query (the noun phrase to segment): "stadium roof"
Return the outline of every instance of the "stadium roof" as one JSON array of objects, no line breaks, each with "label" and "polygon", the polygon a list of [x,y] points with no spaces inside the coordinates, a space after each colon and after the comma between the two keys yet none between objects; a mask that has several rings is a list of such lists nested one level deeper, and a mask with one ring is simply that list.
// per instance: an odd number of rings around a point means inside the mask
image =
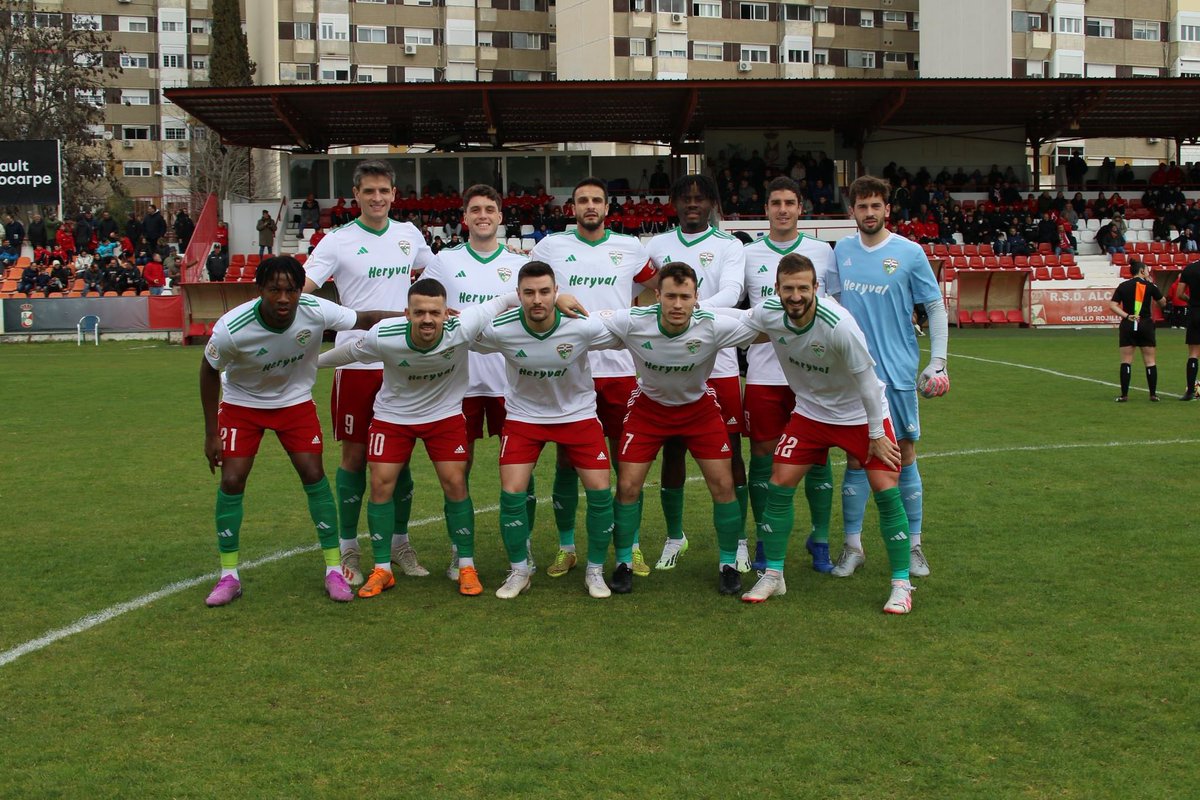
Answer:
[{"label": "stadium roof", "polygon": [[875,129],[945,125],[1024,129],[1027,139],[1126,137],[1193,138],[1200,134],[1200,78],[1136,79],[703,80],[303,85],[168,89],[165,96],[234,145],[321,152],[333,147],[373,144],[428,144],[449,148],[457,145],[589,141],[682,143],[701,140],[706,129],[798,129],[836,131],[848,142],[860,141]]}]

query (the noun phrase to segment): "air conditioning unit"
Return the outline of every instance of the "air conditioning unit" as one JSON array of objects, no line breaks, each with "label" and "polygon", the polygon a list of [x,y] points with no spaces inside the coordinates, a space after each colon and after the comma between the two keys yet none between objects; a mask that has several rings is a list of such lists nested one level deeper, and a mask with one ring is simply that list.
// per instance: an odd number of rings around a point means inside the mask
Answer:
[{"label": "air conditioning unit", "polygon": [[1152,145],[1156,145],[1160,143],[1160,139],[1158,138],[1151,137],[1146,140],[1148,144]]},{"label": "air conditioning unit", "polygon": [[127,140],[122,140],[122,144],[123,148],[128,149],[132,149],[134,146],[134,142],[131,140],[125,139]]},{"label": "air conditioning unit", "polygon": [[415,44],[409,43],[404,45],[404,54],[407,56],[415,56],[417,53],[417,45]]},{"label": "air conditioning unit", "polygon": [[752,63],[748,61],[739,61],[737,67],[738,72],[745,73],[752,71]]},{"label": "air conditioning unit", "polygon": [[685,19],[685,15],[682,13],[672,13],[670,19],[673,24],[682,24]]}]

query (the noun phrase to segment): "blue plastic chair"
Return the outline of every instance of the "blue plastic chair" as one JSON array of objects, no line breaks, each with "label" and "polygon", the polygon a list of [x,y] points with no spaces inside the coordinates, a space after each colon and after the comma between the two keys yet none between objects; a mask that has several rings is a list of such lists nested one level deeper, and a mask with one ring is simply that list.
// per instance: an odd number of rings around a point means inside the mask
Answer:
[{"label": "blue plastic chair", "polygon": [[77,325],[77,346],[81,346],[84,339],[89,333],[93,336],[95,345],[99,346],[100,324],[100,319],[98,315],[91,314],[81,317]]}]

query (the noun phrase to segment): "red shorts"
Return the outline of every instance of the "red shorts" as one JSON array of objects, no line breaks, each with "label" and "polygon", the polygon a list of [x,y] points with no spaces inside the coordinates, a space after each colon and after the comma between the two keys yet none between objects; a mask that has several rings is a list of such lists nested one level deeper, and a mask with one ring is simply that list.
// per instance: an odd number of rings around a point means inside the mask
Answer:
[{"label": "red shorts", "polygon": [[462,415],[455,415],[438,421],[415,425],[407,425],[392,423],[381,420],[373,420],[370,426],[367,453],[368,462],[405,464],[409,461],[418,438],[423,441],[431,462],[466,461],[468,457],[467,442]]},{"label": "red shorts", "polygon": [[[873,457],[868,458],[869,446],[869,426],[865,423],[857,425],[837,425],[821,422],[793,413],[774,452],[774,461],[794,465],[824,465],[827,461],[829,447],[838,447],[863,464],[864,469],[894,472],[899,472],[898,468],[891,467]],[[884,419],[885,434],[891,441],[896,442],[890,419]]]},{"label": "red shorts", "polygon": [[721,416],[722,411],[712,390],[705,396],[684,406],[665,406],[650,399],[639,392],[635,392],[622,430],[619,460],[634,463],[644,463],[653,461],[666,440],[673,437],[680,437],[695,459],[730,459],[732,455],[727,429]]},{"label": "red shorts", "polygon": [[488,436],[500,436],[506,418],[505,401],[503,397],[491,396],[471,396],[463,398],[462,411],[466,421],[466,430],[467,440],[471,442],[484,437],[484,424],[486,419]]},{"label": "red shorts", "polygon": [[222,446],[222,455],[226,458],[250,458],[256,455],[265,430],[274,430],[286,452],[323,452],[321,429],[314,402],[310,400],[291,406],[275,409],[258,409],[221,402],[218,411],[218,423]]},{"label": "red shorts", "polygon": [[777,441],[786,427],[796,404],[796,397],[788,385],[769,385],[749,384],[745,387],[744,412],[747,430],[752,441]]},{"label": "red shorts", "polygon": [[611,466],[601,425],[596,418],[573,422],[546,425],[510,420],[506,420],[502,434],[499,465],[536,463],[545,445],[550,442],[557,443],[568,456],[571,464],[576,468],[609,470]]},{"label": "red shorts", "polygon": [[373,406],[375,397],[382,385],[383,369],[338,369],[335,373],[331,399],[331,410],[336,440],[367,444],[370,424],[373,418]]},{"label": "red shorts", "polygon": [[717,401],[719,405],[724,424],[729,435],[747,433],[743,422],[742,391],[740,378],[733,376],[720,378],[710,378],[707,383],[710,388],[715,391]]},{"label": "red shorts", "polygon": [[594,384],[597,397],[597,415],[606,437],[615,438],[620,436],[624,419],[627,413],[631,396],[637,388],[636,378],[629,376],[622,377],[606,377],[594,378]]}]

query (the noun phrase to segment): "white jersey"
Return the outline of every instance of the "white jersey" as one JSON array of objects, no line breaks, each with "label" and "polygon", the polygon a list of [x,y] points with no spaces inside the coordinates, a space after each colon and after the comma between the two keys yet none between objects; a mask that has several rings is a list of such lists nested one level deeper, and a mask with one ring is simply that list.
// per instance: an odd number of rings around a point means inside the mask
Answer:
[{"label": "white jersey", "polygon": [[[710,226],[706,231],[698,234],[685,234],[680,227],[656,236],[647,243],[647,250],[655,267],[660,270],[668,262],[684,262],[697,272],[697,294],[702,308],[735,307],[743,294],[745,265],[744,247],[738,238]],[[733,349],[727,349],[718,355],[711,377],[739,377],[739,371],[736,353]]]},{"label": "white jersey", "polygon": [[[335,283],[340,303],[355,310],[401,310],[407,308],[407,293],[410,286],[412,273],[427,266],[434,257],[422,234],[412,223],[401,223],[389,219],[384,230],[373,230],[357,220],[337,228],[321,239],[305,263],[306,276],[320,288],[331,277]],[[335,343],[342,345],[360,338],[365,331],[339,333]],[[351,364],[348,369],[380,369],[380,364]]]},{"label": "white jersey", "polygon": [[620,343],[597,317],[575,319],[563,316],[555,309],[555,325],[546,333],[536,333],[527,328],[522,309],[517,308],[504,313],[483,329],[474,346],[478,351],[503,353],[507,366],[506,415],[508,419],[536,424],[559,424],[596,418],[596,397],[587,354],[590,349],[619,347]]},{"label": "white jersey", "polygon": [[[776,269],[783,256],[794,253],[808,257],[814,265],[818,282],[817,297],[826,297],[841,292],[840,283],[836,283],[836,273],[833,250],[827,243],[801,233],[796,240],[788,243],[775,243],[765,236],[745,246],[745,288],[751,307],[759,305],[775,294]],[[788,383],[771,346],[766,343],[750,346],[747,352],[746,384],[769,385],[784,385]]]},{"label": "white jersey", "polygon": [[706,384],[718,355],[727,348],[745,344],[757,337],[758,333],[734,317],[717,317],[712,312],[699,309],[694,311],[688,328],[679,334],[668,334],[662,329],[660,305],[612,311],[603,311],[598,315],[608,329],[618,337],[638,364],[638,383],[642,394],[661,405],[680,406],[699,400],[706,392]]},{"label": "white jersey", "polygon": [[[487,257],[482,256],[466,244],[440,250],[421,276],[438,280],[446,288],[448,308],[461,311],[515,290],[519,270],[528,260],[525,256],[513,253],[501,246]],[[503,355],[471,352],[469,359],[470,381],[464,396],[503,396],[506,382],[505,363]]]},{"label": "white jersey", "polygon": [[368,363],[383,362],[384,380],[374,402],[374,417],[394,424],[417,425],[438,421],[462,413],[462,398],[469,382],[468,349],[482,329],[517,299],[512,292],[470,308],[460,315],[446,319],[441,338],[427,349],[419,348],[413,341],[410,321],[403,317],[381,321],[352,346],[352,353],[357,361]]},{"label": "white jersey", "polygon": [[[598,242],[585,241],[573,231],[551,234],[538,242],[530,254],[531,259],[544,261],[554,269],[560,290],[575,295],[587,310],[628,308],[635,297],[634,284],[649,281],[656,271],[638,238],[608,231]],[[633,361],[625,351],[594,352],[589,356],[593,377],[621,377],[634,375]]]},{"label": "white jersey", "polygon": [[[874,367],[863,333],[851,315],[831,298],[818,299],[814,319],[802,330],[793,326],[778,298],[770,298],[746,313],[744,320],[748,326],[768,335],[790,387],[796,396],[795,412],[818,421],[840,425],[865,424],[868,420],[855,375]],[[889,416],[884,384],[872,372],[871,376],[881,399],[884,418]]]},{"label": "white jersey", "polygon": [[260,314],[261,298],[246,302],[225,313],[217,322],[205,351],[206,360],[216,370],[221,371],[223,400],[235,405],[264,409],[283,408],[311,400],[323,334],[326,329],[344,331],[354,327],[357,320],[357,311],[311,295],[301,294],[292,324],[286,330],[270,328]]}]

